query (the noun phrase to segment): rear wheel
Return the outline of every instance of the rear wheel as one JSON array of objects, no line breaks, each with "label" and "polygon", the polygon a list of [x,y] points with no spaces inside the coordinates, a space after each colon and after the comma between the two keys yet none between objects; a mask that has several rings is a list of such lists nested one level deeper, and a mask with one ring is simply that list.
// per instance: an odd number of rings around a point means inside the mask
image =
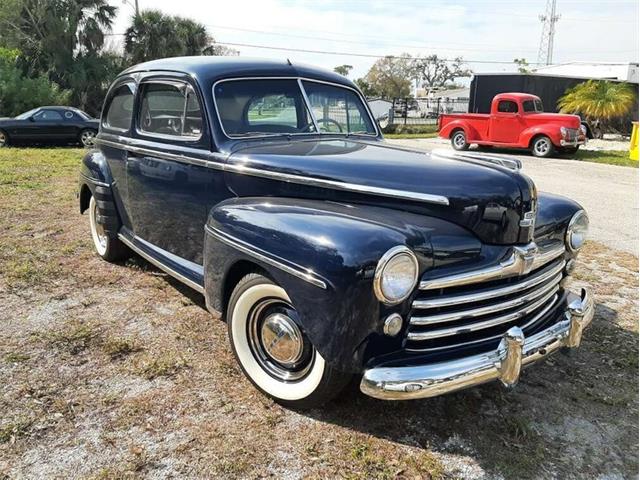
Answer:
[{"label": "rear wheel", "polygon": [[534,156],[541,158],[546,158],[551,156],[554,152],[554,147],[549,137],[543,135],[535,138],[531,145],[531,151]]},{"label": "rear wheel", "polygon": [[106,231],[103,222],[100,221],[102,217],[99,208],[98,203],[92,194],[90,201],[89,208],[90,229],[93,241],[96,252],[105,260],[112,262],[124,259],[128,257],[130,253],[129,249],[113,234]]},{"label": "rear wheel", "polygon": [[279,403],[294,408],[313,408],[330,400],[340,393],[352,376],[338,371],[329,366],[311,343],[299,325],[297,313],[284,289],[262,275],[254,273],[242,278],[231,295],[226,316],[231,346],[244,373],[258,389]]},{"label": "rear wheel", "polygon": [[451,138],[451,144],[454,150],[461,151],[468,150],[469,146],[469,143],[467,143],[466,135],[464,131],[460,129],[453,131]]},{"label": "rear wheel", "polygon": [[0,148],[7,146],[9,142],[9,138],[7,134],[4,131],[0,130]]},{"label": "rear wheel", "polygon": [[88,147],[92,147],[94,144],[95,137],[96,135],[96,131],[92,129],[83,129],[79,135],[79,139],[83,146]]}]

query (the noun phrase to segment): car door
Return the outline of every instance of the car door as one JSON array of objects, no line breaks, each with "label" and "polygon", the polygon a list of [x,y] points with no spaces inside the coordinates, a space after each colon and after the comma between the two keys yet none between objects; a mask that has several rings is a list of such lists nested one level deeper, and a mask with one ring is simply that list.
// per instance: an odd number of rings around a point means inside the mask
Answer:
[{"label": "car door", "polygon": [[135,131],[129,147],[127,162],[127,179],[131,221],[135,236],[157,248],[198,265],[203,264],[204,227],[209,209],[225,197],[225,193],[222,170],[207,167],[211,151],[211,141],[202,99],[197,87],[188,77],[151,76],[143,79],[139,85],[136,107]]},{"label": "car door", "polygon": [[497,109],[491,116],[491,141],[510,144],[518,142],[519,135],[523,128],[522,117],[519,111],[518,103],[512,100],[505,100],[498,101]]},{"label": "car door", "polygon": [[30,129],[30,136],[32,140],[51,142],[68,140],[67,126],[65,124],[62,113],[59,110],[50,108],[42,108],[32,117],[33,121]]},{"label": "car door", "polygon": [[83,129],[84,121],[77,113],[72,110],[64,110],[62,111],[64,122],[64,135],[69,141],[73,141],[79,139],[79,135],[81,130]]},{"label": "car door", "polygon": [[111,177],[111,188],[119,215],[125,228],[130,230],[133,228],[129,213],[130,206],[127,188],[127,163],[128,153],[127,149],[132,129],[136,87],[136,83],[133,78],[125,77],[114,83],[107,95],[101,121],[100,130],[96,140],[108,166]]}]

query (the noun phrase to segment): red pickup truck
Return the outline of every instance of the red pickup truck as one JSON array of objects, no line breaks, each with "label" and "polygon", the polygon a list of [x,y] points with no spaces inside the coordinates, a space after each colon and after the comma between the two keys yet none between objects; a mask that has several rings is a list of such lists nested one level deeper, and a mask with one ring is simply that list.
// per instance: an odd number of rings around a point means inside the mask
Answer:
[{"label": "red pickup truck", "polygon": [[550,157],[556,150],[562,154],[574,154],[580,146],[586,143],[586,128],[581,123],[580,117],[575,115],[544,113],[542,103],[539,97],[522,93],[503,93],[495,96],[492,102],[490,114],[442,114],[439,118],[439,137],[449,138],[454,150],[466,150],[472,144],[510,148],[530,149],[533,155],[539,157]]}]

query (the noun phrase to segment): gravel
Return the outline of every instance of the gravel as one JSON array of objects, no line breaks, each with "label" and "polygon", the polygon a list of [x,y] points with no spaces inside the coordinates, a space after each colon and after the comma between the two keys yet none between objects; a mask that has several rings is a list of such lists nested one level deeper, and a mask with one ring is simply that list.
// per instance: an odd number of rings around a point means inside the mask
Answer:
[{"label": "gravel", "polygon": [[[492,153],[492,155],[521,159],[523,165],[523,172],[533,179],[539,190],[566,196],[579,202],[588,212],[590,219],[590,238],[617,250],[621,250],[638,256],[638,169],[585,162],[578,162],[565,159],[540,159],[527,155],[500,154]],[[386,140],[390,143],[430,151],[437,148],[451,148],[448,140],[437,138],[431,139],[400,139]],[[609,144],[618,142],[607,140],[592,141],[593,147],[603,144],[607,145],[606,150],[615,150]]]}]

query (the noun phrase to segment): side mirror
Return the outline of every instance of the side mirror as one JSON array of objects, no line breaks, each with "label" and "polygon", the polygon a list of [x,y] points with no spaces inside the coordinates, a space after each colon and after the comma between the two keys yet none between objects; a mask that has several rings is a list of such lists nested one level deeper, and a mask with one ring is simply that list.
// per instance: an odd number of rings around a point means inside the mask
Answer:
[{"label": "side mirror", "polygon": [[29,118],[28,116],[29,121],[31,122],[35,122],[35,120],[34,116],[30,116]]}]

